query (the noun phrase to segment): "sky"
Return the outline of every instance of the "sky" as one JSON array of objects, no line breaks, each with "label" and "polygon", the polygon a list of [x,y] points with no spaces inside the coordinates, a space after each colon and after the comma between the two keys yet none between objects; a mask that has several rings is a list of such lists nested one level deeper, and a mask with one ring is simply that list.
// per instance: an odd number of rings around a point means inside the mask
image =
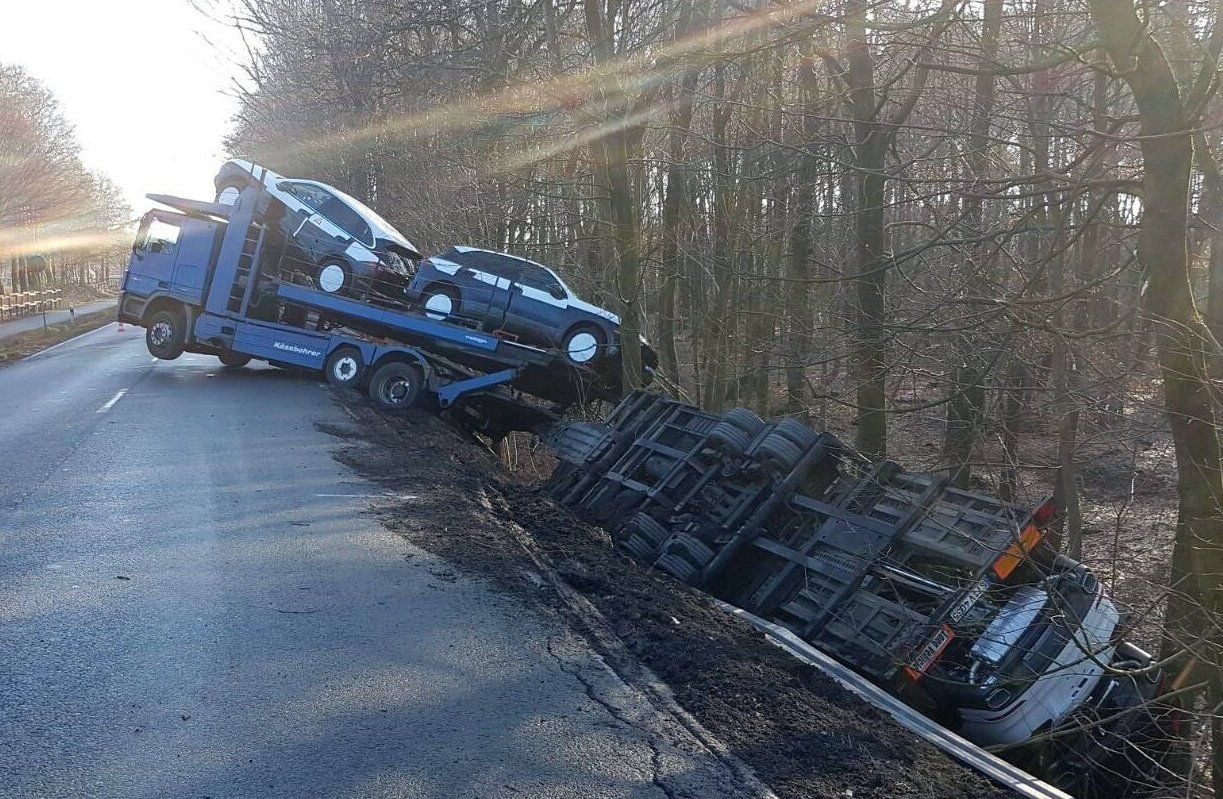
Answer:
[{"label": "sky", "polygon": [[152,204],[143,196],[151,191],[211,200],[212,177],[225,157],[222,140],[238,107],[227,93],[239,71],[232,61],[241,48],[237,34],[195,10],[186,0],[0,0],[4,10],[0,34],[0,62],[20,65],[57,95],[64,116],[75,126],[86,167],[108,174],[121,188],[137,216]]}]

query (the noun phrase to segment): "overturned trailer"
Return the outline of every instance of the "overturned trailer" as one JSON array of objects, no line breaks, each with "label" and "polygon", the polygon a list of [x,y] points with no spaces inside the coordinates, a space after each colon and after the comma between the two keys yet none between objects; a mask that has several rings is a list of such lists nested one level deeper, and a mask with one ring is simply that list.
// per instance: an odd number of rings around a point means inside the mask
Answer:
[{"label": "overturned trailer", "polygon": [[606,527],[629,555],[753,614],[781,625],[973,742],[993,749],[1080,798],[1139,791],[1148,775],[1158,772],[1168,715],[1159,701],[1163,678],[1149,655],[1122,639],[1122,619],[1105,587],[1086,566],[1056,553],[1046,534],[1057,510],[1049,501],[1032,510],[952,487],[945,478],[908,472],[893,462],[870,463],[828,433],[819,433],[790,418],[768,423],[743,408],[720,415],[650,393],[636,391],[603,422],[553,425],[543,437],[561,461],[548,486],[556,500]]}]

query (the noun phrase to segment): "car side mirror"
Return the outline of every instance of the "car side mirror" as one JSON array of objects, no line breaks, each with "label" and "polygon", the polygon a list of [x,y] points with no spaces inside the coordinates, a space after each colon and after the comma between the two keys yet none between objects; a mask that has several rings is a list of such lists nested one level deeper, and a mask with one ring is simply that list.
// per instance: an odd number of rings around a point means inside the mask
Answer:
[{"label": "car side mirror", "polygon": [[567,299],[567,295],[562,287],[555,285],[549,288],[548,293],[554,298],[560,300]]}]

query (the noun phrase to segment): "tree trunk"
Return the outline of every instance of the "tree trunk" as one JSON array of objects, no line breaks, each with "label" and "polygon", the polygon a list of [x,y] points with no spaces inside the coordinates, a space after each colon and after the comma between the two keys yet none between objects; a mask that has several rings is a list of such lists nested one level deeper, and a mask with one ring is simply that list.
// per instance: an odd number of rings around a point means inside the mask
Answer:
[{"label": "tree trunk", "polygon": [[[1204,344],[1209,334],[1195,306],[1189,280],[1187,238],[1192,145],[1189,122],[1171,66],[1129,0],[1090,0],[1091,13],[1113,64],[1132,90],[1141,123],[1144,189],[1138,253],[1147,275],[1146,311],[1153,326],[1167,414],[1174,442],[1178,473],[1178,511],[1173,579],[1186,578],[1192,595],[1209,615],[1220,611],[1220,581],[1223,577],[1223,465],[1216,417],[1209,384]],[[1171,611],[1165,627],[1166,649],[1193,641],[1211,626],[1193,627],[1188,613]],[[1207,705],[1216,708],[1223,699],[1217,663],[1211,663]],[[1223,792],[1223,758],[1216,756],[1212,776],[1216,794]],[[1223,753],[1223,729],[1213,723],[1213,751]]]},{"label": "tree trunk", "polygon": [[799,154],[798,186],[795,193],[793,221],[790,232],[790,244],[786,260],[785,302],[786,344],[786,412],[793,415],[809,413],[806,368],[811,355],[813,322],[810,295],[810,266],[812,258],[812,232],[817,174],[816,148],[818,82],[813,60],[805,54],[798,68],[799,103],[803,118],[802,122],[803,140]]},{"label": "tree trunk", "polygon": [[878,118],[878,97],[874,82],[875,67],[866,32],[866,3],[862,0],[850,0],[846,7],[848,101],[854,128],[856,182],[854,218],[856,238],[854,279],[856,307],[855,373],[858,417],[856,439],[857,448],[869,458],[886,457],[887,438],[886,393],[886,330],[884,241],[884,168],[886,137]]},{"label": "tree trunk", "polygon": [[[989,173],[990,131],[996,96],[996,78],[991,69],[997,57],[1002,14],[1002,0],[984,0],[980,55],[978,66],[982,71],[976,78],[974,89],[974,103],[967,160],[969,187],[963,208],[965,236],[970,239],[981,236],[984,225],[984,202],[982,198]],[[981,345],[983,339],[974,332],[963,335],[959,348],[959,362],[948,405],[943,459],[951,468],[951,483],[965,489],[971,483],[971,457],[982,427],[985,394],[984,383],[991,353]],[[987,260],[992,259],[991,243],[984,240],[969,245],[965,288],[974,309],[990,292],[993,281]]]}]

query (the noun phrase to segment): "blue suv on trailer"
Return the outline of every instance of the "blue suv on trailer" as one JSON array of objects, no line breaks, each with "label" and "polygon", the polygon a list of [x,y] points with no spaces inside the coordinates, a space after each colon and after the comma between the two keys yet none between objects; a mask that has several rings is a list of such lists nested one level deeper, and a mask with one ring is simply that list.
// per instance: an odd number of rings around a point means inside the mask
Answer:
[{"label": "blue suv on trailer", "polygon": [[[615,354],[619,350],[620,320],[614,313],[581,300],[553,270],[532,261],[504,253],[458,245],[443,254],[423,260],[407,289],[407,298],[418,303],[434,318],[455,318],[472,320],[485,330],[505,333],[524,343],[549,349],[559,348],[573,364],[586,365],[605,355]],[[643,338],[642,345],[643,366],[651,370],[657,367],[657,356]]]}]

